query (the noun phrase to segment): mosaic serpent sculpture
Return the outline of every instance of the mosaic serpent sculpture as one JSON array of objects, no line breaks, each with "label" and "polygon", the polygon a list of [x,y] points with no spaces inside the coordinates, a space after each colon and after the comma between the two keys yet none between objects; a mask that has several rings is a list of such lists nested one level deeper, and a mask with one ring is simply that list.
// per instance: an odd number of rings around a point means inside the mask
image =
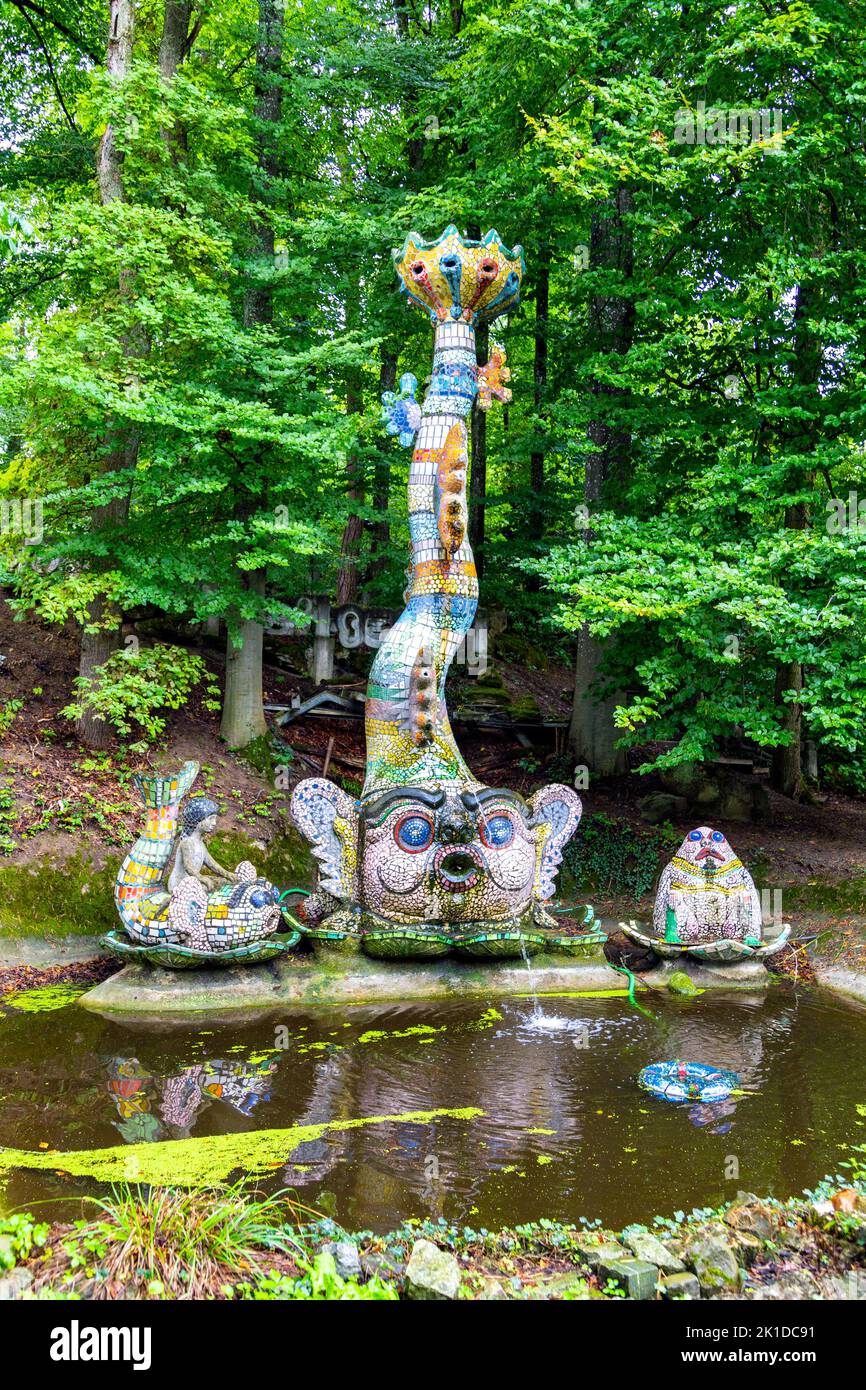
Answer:
[{"label": "mosaic serpent sculpture", "polygon": [[323,777],[306,779],[294,790],[291,812],[320,864],[319,889],[306,903],[304,931],[317,941],[378,956],[433,957],[453,950],[471,956],[514,956],[552,945],[570,946],[543,905],[552,895],[563,848],[578,826],[582,804],[573,789],[550,785],[525,800],[517,792],[484,786],[469,770],[457,746],[446,708],[445,681],[453,657],[474,620],[479,584],[468,534],[466,484],[468,463],[467,424],[476,396],[482,409],[510,398],[504,352],[494,348],[487,366],[477,366],[475,330],[517,305],[524,265],[521,247],[506,248],[494,230],[479,241],[466,240],[450,225],[436,241],[425,242],[412,232],[393,258],[408,301],[427,312],[434,328],[432,377],[422,405],[414,401],[415,378],[403,376],[400,393],[383,397],[389,432],[415,444],[408,482],[410,564],[406,606],[379,649],[369,679],[366,703],[367,774],[359,801]]},{"label": "mosaic serpent sculpture", "polygon": [[[102,941],[115,955],[176,968],[249,963],[272,958],[298,942],[298,933],[274,937],[283,920],[279,891],[246,860],[232,873],[221,868],[205,849],[202,834],[215,828],[216,805],[205,797],[191,798],[181,814],[181,803],[198,776],[198,764],[188,761],[177,776],[133,777],[134,783],[146,806],[145,828],[122,862],[115,883],[115,902],[124,932],[109,932]],[[212,891],[198,875],[207,868],[229,880]],[[166,884],[166,875],[174,859],[174,868]]]}]

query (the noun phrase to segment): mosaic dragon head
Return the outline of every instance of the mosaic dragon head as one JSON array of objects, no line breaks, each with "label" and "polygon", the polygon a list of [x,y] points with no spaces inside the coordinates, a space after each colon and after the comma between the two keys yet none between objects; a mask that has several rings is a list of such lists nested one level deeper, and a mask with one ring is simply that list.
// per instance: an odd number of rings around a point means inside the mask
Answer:
[{"label": "mosaic dragon head", "polygon": [[395,955],[413,934],[432,933],[447,947],[511,930],[519,952],[521,932],[554,927],[542,904],[552,896],[563,849],[578,825],[582,804],[573,789],[549,785],[526,799],[514,791],[484,786],[467,767],[451,730],[445,698],[445,678],[457,649],[474,620],[479,582],[468,537],[466,486],[468,464],[467,424],[476,396],[482,409],[510,397],[505,352],[494,346],[487,366],[477,365],[474,329],[517,305],[524,266],[521,247],[507,248],[494,230],[479,241],[466,240],[450,225],[436,241],[426,242],[412,232],[393,256],[403,292],[428,314],[435,327],[432,377],[422,407],[413,409],[412,383],[403,378],[401,394],[382,397],[389,430],[414,447],[408,487],[410,558],[406,606],[379,649],[369,679],[365,710],[367,757],[364,790],[357,800],[329,781],[315,777],[298,784],[292,799],[293,816],[320,863],[320,892],[307,914],[315,928],[357,934],[366,944],[392,937]]}]

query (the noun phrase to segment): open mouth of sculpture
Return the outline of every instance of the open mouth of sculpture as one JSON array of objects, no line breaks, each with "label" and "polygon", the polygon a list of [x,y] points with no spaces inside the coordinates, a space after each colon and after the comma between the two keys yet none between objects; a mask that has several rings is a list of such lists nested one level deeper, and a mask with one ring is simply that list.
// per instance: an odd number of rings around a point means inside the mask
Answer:
[{"label": "open mouth of sculpture", "polygon": [[479,880],[479,867],[474,857],[469,852],[452,850],[447,852],[439,859],[436,867],[442,886],[448,891],[464,891],[474,886]]}]

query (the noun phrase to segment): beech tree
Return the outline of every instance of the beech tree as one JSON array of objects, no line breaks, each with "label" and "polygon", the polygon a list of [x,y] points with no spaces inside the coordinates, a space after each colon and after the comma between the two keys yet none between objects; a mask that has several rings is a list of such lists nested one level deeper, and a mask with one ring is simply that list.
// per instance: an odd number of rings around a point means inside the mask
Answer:
[{"label": "beech tree", "polygon": [[44,501],[45,533],[39,545],[1,537],[4,577],[21,606],[83,625],[82,670],[98,670],[125,620],[142,614],[225,619],[229,638],[223,733],[236,746],[261,735],[261,623],[313,591],[401,606],[407,534],[403,487],[409,457],[382,432],[379,398],[405,371],[426,375],[430,327],[401,307],[389,254],[411,228],[433,236],[452,220],[469,236],[492,227],[527,250],[523,305],[494,328],[512,366],[513,403],[472,427],[471,536],[483,569],[483,604],[507,609],[515,651],[541,646],[576,667],[572,757],[600,774],[621,769],[628,747],[662,746],[641,765],[712,759],[731,737],[765,749],[779,790],[800,795],[802,741],[817,742],[824,766],[855,787],[865,788],[863,547],[864,349],[863,5],[833,0],[564,5],[549,0],[413,7],[396,0],[310,0],[282,9],[276,0],[156,0],[135,10],[123,0],[40,6],[17,0],[0,13],[0,50],[7,79],[0,101],[0,202],[33,233],[5,236],[0,271],[0,495]]}]

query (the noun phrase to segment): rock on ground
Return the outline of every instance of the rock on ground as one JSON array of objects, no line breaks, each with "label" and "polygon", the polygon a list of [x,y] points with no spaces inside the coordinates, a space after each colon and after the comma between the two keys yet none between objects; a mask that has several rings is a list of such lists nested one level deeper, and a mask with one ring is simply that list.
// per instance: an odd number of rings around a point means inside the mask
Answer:
[{"label": "rock on ground", "polygon": [[460,1281],[460,1268],[454,1256],[440,1249],[428,1240],[419,1239],[414,1244],[405,1273],[405,1292],[409,1298],[421,1300],[452,1300],[457,1298]]},{"label": "rock on ground", "polygon": [[699,1281],[695,1274],[688,1272],[680,1272],[671,1274],[663,1279],[659,1286],[661,1297],[669,1300],[684,1299],[695,1300],[701,1298],[701,1291]]},{"label": "rock on ground", "polygon": [[0,1301],[18,1301],[28,1292],[33,1281],[33,1277],[30,1271],[19,1266],[0,1278]]},{"label": "rock on ground", "polygon": [[663,1244],[656,1236],[648,1232],[638,1232],[624,1236],[626,1243],[637,1258],[651,1263],[666,1273],[681,1273],[686,1269],[683,1261]]},{"label": "rock on ground", "polygon": [[710,1232],[700,1237],[689,1245],[686,1257],[687,1262],[699,1279],[702,1290],[710,1292],[737,1285],[739,1281],[739,1267],[736,1257],[724,1237]]},{"label": "rock on ground", "polygon": [[598,1277],[600,1282],[610,1280],[618,1284],[625,1291],[627,1298],[639,1300],[655,1298],[659,1277],[659,1269],[651,1262],[631,1257],[624,1257],[604,1261],[598,1267]]},{"label": "rock on ground", "polygon": [[328,1242],[323,1248],[331,1253],[334,1259],[337,1273],[343,1279],[350,1280],[359,1278],[362,1274],[362,1269],[360,1257],[357,1247],[352,1241],[342,1241],[338,1242]]}]

